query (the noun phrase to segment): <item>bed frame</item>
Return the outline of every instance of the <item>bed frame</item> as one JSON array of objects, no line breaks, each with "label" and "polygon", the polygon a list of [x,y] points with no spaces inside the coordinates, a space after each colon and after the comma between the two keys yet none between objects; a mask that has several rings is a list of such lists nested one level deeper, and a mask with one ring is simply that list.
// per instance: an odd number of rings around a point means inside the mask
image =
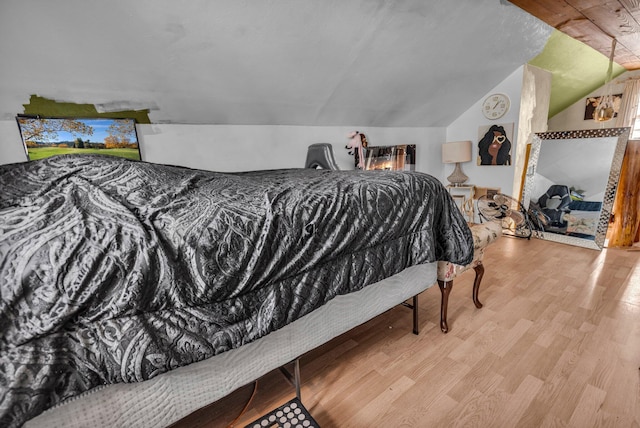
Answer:
[{"label": "bed frame", "polygon": [[[436,262],[409,267],[400,273],[350,294],[338,296],[323,306],[279,330],[244,346],[228,351],[206,360],[176,369],[141,383],[117,384],[96,388],[50,409],[25,424],[26,428],[45,427],[49,428],[60,427],[147,427],[151,428],[166,427],[199,409],[214,402],[271,371],[285,365],[311,350],[388,310],[416,296],[436,283]],[[417,299],[414,299],[414,333],[417,333]]]}]

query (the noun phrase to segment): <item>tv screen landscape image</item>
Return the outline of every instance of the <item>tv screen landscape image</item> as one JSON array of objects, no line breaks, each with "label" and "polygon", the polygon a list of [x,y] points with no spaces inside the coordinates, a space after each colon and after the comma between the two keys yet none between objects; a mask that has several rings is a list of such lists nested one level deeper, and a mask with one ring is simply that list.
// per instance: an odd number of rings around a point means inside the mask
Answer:
[{"label": "tv screen landscape image", "polygon": [[114,156],[135,160],[141,160],[141,157],[134,119],[90,118],[50,118],[20,116],[16,117],[27,156],[30,161],[46,158],[52,156],[66,154],[98,154]]}]

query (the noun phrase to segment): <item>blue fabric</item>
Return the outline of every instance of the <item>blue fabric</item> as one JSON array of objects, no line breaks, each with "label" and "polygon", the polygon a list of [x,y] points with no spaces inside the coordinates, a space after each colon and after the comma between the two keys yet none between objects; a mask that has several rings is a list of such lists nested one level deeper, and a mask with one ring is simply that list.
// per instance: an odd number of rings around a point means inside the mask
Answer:
[{"label": "blue fabric", "polygon": [[574,201],[569,204],[568,208],[571,210],[584,211],[600,211],[602,207],[602,202],[594,201]]}]

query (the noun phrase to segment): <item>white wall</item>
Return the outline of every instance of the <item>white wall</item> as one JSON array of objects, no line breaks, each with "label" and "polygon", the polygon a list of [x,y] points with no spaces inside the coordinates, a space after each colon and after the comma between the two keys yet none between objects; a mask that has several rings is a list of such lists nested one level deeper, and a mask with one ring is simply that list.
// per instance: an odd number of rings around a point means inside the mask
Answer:
[{"label": "white wall", "polygon": [[[548,131],[554,131],[577,130],[589,129],[608,128],[615,127],[615,119],[605,122],[596,122],[592,119],[586,120],[584,118],[586,98],[593,96],[600,96],[604,94],[605,88],[601,87],[554,116],[548,120]],[[640,77],[640,70],[626,72],[612,81],[612,93],[617,94],[622,93],[624,88],[624,82],[629,78]]]},{"label": "white wall", "polygon": [[[276,126],[208,125],[144,124],[137,126],[142,156],[145,161],[227,172],[247,170],[304,167],[308,145],[315,143],[332,143],[338,165],[344,169],[353,169],[354,161],[345,148],[349,132],[356,130],[365,133],[370,145],[417,144],[416,169],[439,177],[442,169],[440,147],[445,138],[445,128],[379,128],[341,127]],[[0,164],[26,161],[26,157],[15,121],[0,121]]]},{"label": "white wall", "polygon": [[[446,133],[446,141],[452,141],[469,140],[473,142],[472,151],[472,161],[462,164],[463,171],[469,178],[468,183],[482,187],[499,187],[502,193],[511,195],[513,188],[514,165],[517,161],[516,156],[518,122],[520,106],[523,74],[523,67],[520,67],[506,79],[481,98],[448,127]],[[514,134],[511,139],[512,147],[512,166],[478,166],[476,162],[478,151],[477,143],[479,142],[479,127],[496,124],[514,124]],[[505,116],[497,120],[489,120],[484,117],[481,110],[482,101],[491,93],[503,93],[509,95],[511,108]],[[446,178],[453,170],[454,164],[441,165],[442,173],[442,181],[446,183]]]},{"label": "white wall", "polygon": [[[145,161],[221,171],[232,171],[303,167],[308,145],[321,142],[332,143],[338,165],[344,169],[353,169],[353,157],[348,155],[345,147],[348,133],[357,130],[366,134],[370,145],[377,146],[400,144],[417,144],[417,170],[431,174],[444,183],[453,170],[453,165],[441,163],[441,145],[447,141],[471,140],[473,144],[473,161],[463,164],[463,170],[469,177],[469,183],[483,187],[500,187],[503,193],[511,194],[517,150],[518,121],[521,98],[523,67],[521,67],[482,97],[447,128],[328,126],[219,125],[147,124],[137,125],[143,158]],[[479,126],[514,123],[514,134],[512,140],[512,166],[476,166],[478,131]],[[0,121],[0,164],[26,161],[26,157],[15,120]],[[509,96],[511,104],[509,112],[498,121],[491,121],[482,116],[481,105],[487,95],[496,92],[504,93]]]},{"label": "white wall", "polygon": [[402,144],[416,144],[417,148],[416,168],[420,171],[438,175],[440,170],[439,144],[445,132],[444,128],[380,128],[334,127],[280,126],[204,125],[139,125],[139,131],[144,159],[152,162],[172,164],[219,171],[230,171],[304,167],[308,145],[316,143],[332,143],[336,160],[341,169],[354,169],[354,159],[345,149],[350,131],[358,130],[366,135],[370,146]]},{"label": "white wall", "polygon": [[22,143],[20,134],[16,120],[4,120],[0,122],[0,164],[5,164],[26,161],[26,154]]}]

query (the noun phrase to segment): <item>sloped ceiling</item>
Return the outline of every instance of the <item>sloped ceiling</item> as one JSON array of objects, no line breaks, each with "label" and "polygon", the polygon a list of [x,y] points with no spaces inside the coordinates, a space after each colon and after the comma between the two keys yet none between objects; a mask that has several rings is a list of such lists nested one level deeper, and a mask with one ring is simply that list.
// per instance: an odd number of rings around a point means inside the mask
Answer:
[{"label": "sloped ceiling", "polygon": [[[551,92],[549,110],[549,118],[563,110],[602,86],[606,82],[609,59],[599,52],[579,41],[559,31],[555,31],[549,38],[543,51],[528,63],[552,72]],[[612,79],[625,72],[625,68],[613,62],[612,73]]]},{"label": "sloped ceiling", "polygon": [[558,30],[550,38],[542,53],[530,61],[531,64],[550,71],[553,75],[551,93],[549,117],[553,116],[606,83],[606,72],[612,52],[614,61],[612,73],[613,78],[625,72],[640,69],[640,0],[511,0],[510,2],[525,10]]},{"label": "sloped ceiling", "polygon": [[3,0],[0,4],[0,119],[12,119],[33,94],[60,101],[95,104],[98,110],[149,109],[152,123],[401,126],[446,126],[520,66],[541,52],[553,28],[517,7],[498,0],[258,0],[119,0],[103,1],[69,0],[49,1],[27,0]]},{"label": "sloped ceiling", "polygon": [[617,44],[614,54],[614,61],[628,70],[635,70],[640,69],[640,0],[511,0],[511,2],[576,40],[580,41],[609,58],[611,54],[612,41],[615,37]]}]

